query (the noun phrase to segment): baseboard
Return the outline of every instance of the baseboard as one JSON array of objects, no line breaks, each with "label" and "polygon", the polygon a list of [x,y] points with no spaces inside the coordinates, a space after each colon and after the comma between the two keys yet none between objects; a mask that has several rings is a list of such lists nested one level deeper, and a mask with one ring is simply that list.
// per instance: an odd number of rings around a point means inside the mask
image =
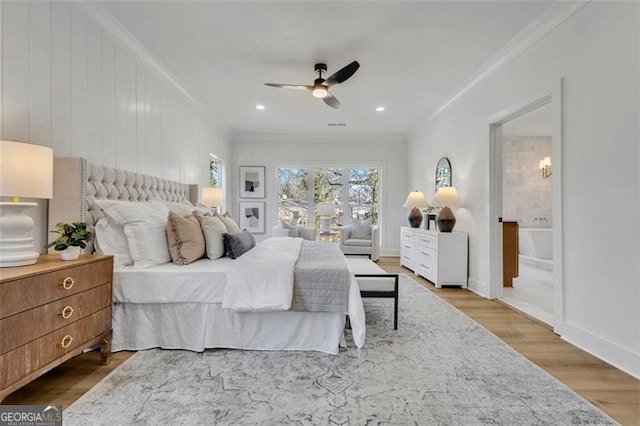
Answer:
[{"label": "baseboard", "polygon": [[483,297],[487,298],[489,293],[489,289],[487,285],[477,280],[472,278],[468,278],[468,286],[467,288],[473,292]]},{"label": "baseboard", "polygon": [[565,322],[562,327],[563,332],[561,338],[566,341],[600,359],[634,377],[640,379],[640,354],[635,353],[631,350],[602,337],[596,335],[573,324]]}]

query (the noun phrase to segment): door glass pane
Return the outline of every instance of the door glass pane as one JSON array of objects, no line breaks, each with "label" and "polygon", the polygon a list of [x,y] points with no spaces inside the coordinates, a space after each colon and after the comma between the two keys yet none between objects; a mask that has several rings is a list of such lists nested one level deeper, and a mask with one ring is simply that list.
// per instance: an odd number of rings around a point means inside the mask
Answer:
[{"label": "door glass pane", "polygon": [[[314,194],[314,203],[316,208],[321,203],[332,203],[335,207],[336,213],[331,219],[331,232],[337,232],[339,227],[342,223],[342,208],[343,178],[345,171],[340,168],[320,168],[314,170],[315,183]],[[314,211],[315,224],[316,229],[320,230],[320,216]]]},{"label": "door glass pane", "polygon": [[287,222],[307,226],[308,216],[308,197],[309,193],[307,169],[301,168],[278,168],[278,222]]},{"label": "door glass pane", "polygon": [[352,219],[357,219],[361,220],[371,218],[374,225],[378,223],[378,197],[379,193],[378,180],[379,176],[378,169],[364,168],[353,168],[349,170],[349,204]]}]

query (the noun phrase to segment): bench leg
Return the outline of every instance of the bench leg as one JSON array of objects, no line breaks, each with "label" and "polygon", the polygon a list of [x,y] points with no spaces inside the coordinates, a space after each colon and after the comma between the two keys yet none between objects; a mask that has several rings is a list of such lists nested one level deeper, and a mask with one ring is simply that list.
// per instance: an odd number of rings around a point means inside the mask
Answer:
[{"label": "bench leg", "polygon": [[394,308],[394,330],[397,330],[398,326],[397,327],[398,319],[398,310],[399,288],[399,276],[395,274],[395,287]]}]

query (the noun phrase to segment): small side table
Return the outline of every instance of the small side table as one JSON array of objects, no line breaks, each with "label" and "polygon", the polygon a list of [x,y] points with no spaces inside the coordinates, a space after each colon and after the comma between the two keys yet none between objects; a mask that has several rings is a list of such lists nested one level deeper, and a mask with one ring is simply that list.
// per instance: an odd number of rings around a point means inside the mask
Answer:
[{"label": "small side table", "polygon": [[336,242],[336,238],[339,234],[335,232],[320,232],[319,235],[319,241],[333,242],[335,243]]}]

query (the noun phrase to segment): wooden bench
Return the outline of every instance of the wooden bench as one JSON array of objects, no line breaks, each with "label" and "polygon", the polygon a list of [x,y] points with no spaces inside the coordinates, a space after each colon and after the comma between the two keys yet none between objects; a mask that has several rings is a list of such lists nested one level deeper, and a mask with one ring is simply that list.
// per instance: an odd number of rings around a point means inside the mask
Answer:
[{"label": "wooden bench", "polygon": [[362,298],[394,298],[394,330],[397,330],[398,314],[398,299],[399,275],[386,273],[385,271],[368,258],[361,256],[346,256],[347,261],[349,268],[354,274],[359,287]]}]

